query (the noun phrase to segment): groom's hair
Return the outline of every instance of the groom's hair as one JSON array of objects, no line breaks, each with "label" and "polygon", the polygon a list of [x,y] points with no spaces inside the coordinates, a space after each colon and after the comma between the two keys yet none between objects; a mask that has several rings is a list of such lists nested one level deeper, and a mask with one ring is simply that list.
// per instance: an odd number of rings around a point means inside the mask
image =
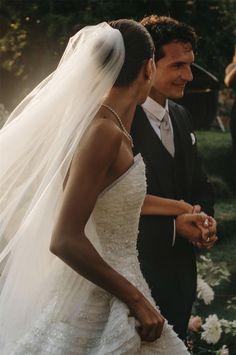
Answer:
[{"label": "groom's hair", "polygon": [[198,37],[197,37],[196,33],[192,27],[188,25],[170,17],[164,16],[158,16],[154,14],[143,18],[140,22],[149,32],[154,42],[155,48],[155,60],[157,61],[162,58],[165,54],[163,50],[163,46],[172,42],[188,43],[192,44],[191,45],[194,52],[196,49]]}]

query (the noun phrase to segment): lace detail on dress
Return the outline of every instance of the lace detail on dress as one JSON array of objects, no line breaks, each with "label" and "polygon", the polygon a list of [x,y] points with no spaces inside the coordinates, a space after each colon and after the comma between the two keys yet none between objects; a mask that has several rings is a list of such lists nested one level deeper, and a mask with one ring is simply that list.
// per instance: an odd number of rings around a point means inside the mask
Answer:
[{"label": "lace detail on dress", "polygon": [[[125,304],[102,289],[92,284],[88,290],[88,298],[84,301],[83,308],[78,310],[76,292],[76,273],[66,266],[61,280],[62,284],[60,290],[70,306],[70,314],[62,321],[61,317],[56,317],[60,313],[67,314],[67,304],[61,305],[56,298],[45,310],[41,317],[31,330],[17,345],[11,355],[103,355],[107,354],[118,355],[124,354],[131,355],[151,355],[155,354],[168,355],[183,355],[188,353],[184,345],[166,322],[161,338],[152,343],[141,342],[140,338],[136,330],[135,319],[129,315],[129,309]],[[138,288],[153,305],[155,305],[148,286],[142,275],[137,256],[136,243],[140,210],[146,193],[145,167],[141,155],[138,155],[129,169],[100,195],[93,212],[93,216],[101,243],[103,257],[109,264]]]}]

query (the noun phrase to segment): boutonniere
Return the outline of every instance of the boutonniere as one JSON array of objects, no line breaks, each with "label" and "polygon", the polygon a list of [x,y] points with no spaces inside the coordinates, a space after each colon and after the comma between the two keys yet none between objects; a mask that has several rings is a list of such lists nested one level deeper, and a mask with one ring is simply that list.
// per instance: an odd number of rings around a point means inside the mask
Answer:
[{"label": "boutonniere", "polygon": [[191,132],[190,134],[192,143],[192,145],[195,145],[196,143],[196,139],[195,134]]}]

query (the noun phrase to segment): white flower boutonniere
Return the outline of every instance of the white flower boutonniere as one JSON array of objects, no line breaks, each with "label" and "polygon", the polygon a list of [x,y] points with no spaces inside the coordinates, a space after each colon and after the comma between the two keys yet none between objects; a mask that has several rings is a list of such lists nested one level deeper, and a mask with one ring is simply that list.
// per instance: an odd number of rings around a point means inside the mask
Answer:
[{"label": "white flower boutonniere", "polygon": [[196,143],[196,138],[194,133],[192,131],[190,134],[192,142],[192,145],[195,145]]}]

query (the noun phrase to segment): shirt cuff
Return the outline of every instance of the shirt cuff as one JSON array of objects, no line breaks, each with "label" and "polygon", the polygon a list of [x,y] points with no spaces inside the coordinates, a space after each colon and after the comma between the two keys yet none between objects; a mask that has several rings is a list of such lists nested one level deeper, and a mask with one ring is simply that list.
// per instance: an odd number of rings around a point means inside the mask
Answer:
[{"label": "shirt cuff", "polygon": [[175,243],[176,235],[176,222],[174,218],[173,220],[173,232],[172,247],[173,247]]}]

